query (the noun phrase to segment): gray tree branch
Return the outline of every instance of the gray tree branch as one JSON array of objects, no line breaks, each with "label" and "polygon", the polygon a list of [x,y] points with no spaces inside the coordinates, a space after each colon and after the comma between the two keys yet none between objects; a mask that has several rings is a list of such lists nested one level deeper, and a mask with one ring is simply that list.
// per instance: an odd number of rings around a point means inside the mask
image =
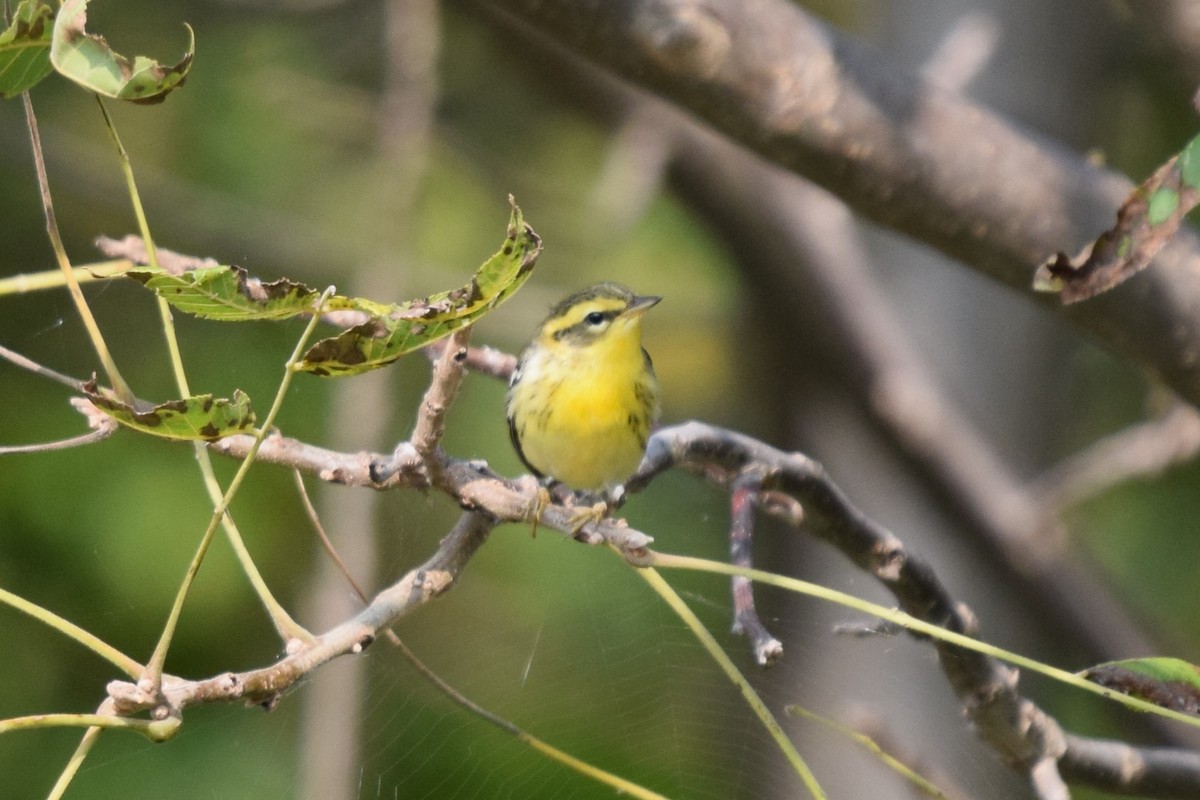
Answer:
[{"label": "gray tree branch", "polygon": [[[662,95],[742,145],[826,187],[862,215],[917,238],[1027,295],[1034,268],[1055,251],[1073,252],[1113,223],[1116,209],[1133,186],[1127,179],[1097,167],[1052,141],[1017,127],[985,108],[892,65],[860,43],[821,24],[787,0],[614,0],[602,4],[580,0],[490,0],[489,6],[506,11],[563,45],[642,87]],[[1200,242],[1186,230],[1159,255],[1154,266],[1111,292],[1064,309],[1052,298],[1040,298],[1112,351],[1143,367],[1192,403],[1200,400]]]}]

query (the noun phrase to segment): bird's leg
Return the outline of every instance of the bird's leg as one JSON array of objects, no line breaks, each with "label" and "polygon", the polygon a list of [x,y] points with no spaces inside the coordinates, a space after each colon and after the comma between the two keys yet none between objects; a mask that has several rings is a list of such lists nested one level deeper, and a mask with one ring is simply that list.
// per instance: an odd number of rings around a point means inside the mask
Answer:
[{"label": "bird's leg", "polygon": [[563,500],[563,506],[569,511],[570,517],[569,525],[573,536],[578,534],[588,523],[599,523],[608,516],[612,507],[610,497],[607,492],[580,491],[573,493]]},{"label": "bird's leg", "polygon": [[536,484],[536,492],[526,512],[525,519],[531,522],[531,536],[535,538],[543,512],[552,504],[551,490],[553,485],[550,479],[536,479],[532,476],[521,477],[520,482],[530,481]]}]

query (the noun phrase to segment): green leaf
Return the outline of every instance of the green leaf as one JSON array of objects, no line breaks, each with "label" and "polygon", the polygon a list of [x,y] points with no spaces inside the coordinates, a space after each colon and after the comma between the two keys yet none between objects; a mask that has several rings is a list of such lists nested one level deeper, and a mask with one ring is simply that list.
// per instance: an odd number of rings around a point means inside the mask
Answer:
[{"label": "green leaf", "polygon": [[85,32],[87,0],[64,0],[54,24],[50,58],[55,69],[69,79],[102,96],[141,103],[160,103],[168,93],[184,83],[193,60],[195,43],[194,32],[185,23],[189,36],[189,45],[182,59],[175,66],[166,67],[147,57],[139,56],[132,61],[112,50],[103,37]]},{"label": "green leaf", "polygon": [[524,221],[520,210],[510,198],[512,208],[505,241],[500,250],[482,265],[468,284],[457,289],[394,306],[390,312],[313,345],[296,368],[323,376],[354,375],[389,364],[408,352],[418,349],[471,323],[511,296],[527,279],[541,251],[541,239]]},{"label": "green leaf", "polygon": [[174,440],[200,440],[211,441],[247,431],[255,424],[255,417],[249,397],[240,390],[235,390],[232,399],[215,398],[211,395],[199,395],[155,405],[133,406],[100,392],[94,378],[83,386],[84,392],[95,406],[122,425],[153,435]]},{"label": "green leaf", "polygon": [[[367,316],[366,321],[311,346],[296,369],[326,376],[358,374],[385,365],[478,319],[517,290],[525,282],[541,250],[540,238],[526,223],[514,202],[503,248],[480,267],[467,286],[399,304],[384,304],[365,299],[335,295],[327,299],[321,313],[350,310]],[[217,265],[179,271],[141,268],[126,272],[179,310],[204,318],[225,321],[278,320],[311,313],[322,293],[286,278],[267,283],[254,279],[241,267]]]},{"label": "green leaf", "polygon": [[[322,292],[286,279],[265,283],[253,278],[242,267],[221,265],[194,269],[175,274],[163,270],[135,269],[125,274],[139,281],[179,310],[203,318],[226,321],[278,320],[312,312]],[[334,297],[327,303],[326,310],[360,307],[355,301],[342,297]]]},{"label": "green leaf", "polygon": [[36,0],[23,0],[17,7],[10,26],[0,34],[0,98],[12,97],[35,85],[53,70],[49,56],[54,13],[50,6],[40,3]]},{"label": "green leaf", "polygon": [[1116,225],[1103,233],[1073,260],[1061,252],[1040,265],[1034,274],[1033,287],[1035,291],[1059,293],[1063,304],[1070,304],[1109,290],[1148,266],[1160,250],[1176,233],[1185,215],[1200,202],[1200,136],[1197,136],[1131,193],[1118,210]]},{"label": "green leaf", "polygon": [[1092,667],[1082,672],[1082,677],[1125,694],[1142,699],[1160,706],[1192,714],[1200,714],[1200,668],[1181,659],[1165,657],[1150,657],[1109,662]]}]

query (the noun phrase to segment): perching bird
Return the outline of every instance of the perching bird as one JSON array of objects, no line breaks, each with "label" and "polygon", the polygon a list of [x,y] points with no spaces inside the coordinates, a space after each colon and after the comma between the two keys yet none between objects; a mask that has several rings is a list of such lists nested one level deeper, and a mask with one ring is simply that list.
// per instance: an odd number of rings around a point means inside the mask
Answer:
[{"label": "perching bird", "polygon": [[535,475],[556,480],[573,489],[611,493],[635,472],[644,454],[649,433],[660,412],[659,388],[650,357],[641,344],[642,315],[662,299],[657,296],[639,296],[620,284],[604,282],[576,292],[554,306],[532,341],[522,352],[510,382],[506,408],[511,439],[521,459]]}]

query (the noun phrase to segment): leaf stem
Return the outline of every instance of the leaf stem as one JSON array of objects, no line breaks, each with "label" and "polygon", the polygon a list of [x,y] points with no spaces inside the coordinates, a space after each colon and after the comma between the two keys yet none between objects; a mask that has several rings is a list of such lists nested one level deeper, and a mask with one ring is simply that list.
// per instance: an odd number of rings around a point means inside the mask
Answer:
[{"label": "leaf stem", "polygon": [[[224,514],[220,517],[222,527],[240,565],[267,611],[279,635],[285,640],[307,637],[307,633],[286,611],[272,594],[247,549],[234,521],[230,515]],[[145,250],[147,263],[153,269],[159,269],[157,251],[140,196],[129,155],[122,142],[106,106],[100,96],[95,96],[111,139],[118,152],[121,168]],[[191,397],[191,392],[183,363],[170,307],[160,294],[156,300],[176,384],[181,397]],[[214,507],[221,505],[223,493],[213,468],[210,454],[202,442],[193,442],[193,447],[207,493]]]},{"label": "leaf stem", "polygon": [[134,394],[119,372],[72,269],[58,227],[50,191],[38,126],[28,91],[21,93],[30,137],[48,237],[72,299],[83,322],[111,385],[121,401],[132,405],[135,401]]},{"label": "leaf stem", "polygon": [[46,800],[61,800],[67,789],[84,761],[97,741],[104,728],[94,726],[88,728],[48,795]]},{"label": "leaf stem", "polygon": [[111,663],[126,674],[136,679],[142,673],[142,665],[133,659],[79,626],[36,604],[6,590],[0,588],[0,601],[34,618],[77,642]]},{"label": "leaf stem", "polygon": [[948,643],[998,659],[1080,689],[1123,704],[1131,709],[1156,714],[1200,729],[1200,718],[1150,703],[1089,681],[1075,674],[927,622],[900,610],[885,607],[821,585],[760,570],[694,557],[652,552],[647,562],[650,566],[668,569],[686,569],[728,575],[740,575],[756,581],[844,606]]},{"label": "leaf stem", "polygon": [[[226,515],[227,509],[254,461],[256,455],[280,410],[288,388],[295,373],[294,367],[299,361],[306,345],[320,319],[325,302],[333,294],[334,288],[329,286],[315,305],[314,312],[286,364],[283,377],[271,407],[249,450],[221,499],[214,509],[211,519],[181,585],[159,641],[143,675],[143,679],[150,682],[152,692],[156,694],[161,690],[162,671],[168,649],[179,619],[184,602],[219,523]],[[291,638],[313,641],[313,636],[293,622],[295,627]]]},{"label": "leaf stem", "polygon": [[402,641],[397,640],[396,644],[410,664],[454,703],[513,736],[540,753],[589,778],[610,786],[619,793],[646,800],[667,800],[664,796],[571,755],[532,735],[507,720],[496,715],[462,694],[421,661]]},{"label": "leaf stem", "polygon": [[[65,273],[60,269],[53,269],[39,272],[20,274],[0,279],[0,296],[25,293],[62,287],[68,282]],[[120,275],[136,266],[132,261],[125,259],[116,259],[73,267],[69,270],[78,284],[88,283]]]},{"label": "leaf stem", "polygon": [[812,796],[820,800],[824,800],[827,796],[804,760],[796,750],[784,731],[766,705],[709,631],[668,582],[652,567],[637,569],[638,574],[656,591],[688,627],[732,682],[741,692],[744,698],[790,763]]},{"label": "leaf stem", "polygon": [[162,720],[144,719],[105,714],[52,713],[25,716],[0,720],[0,734],[21,730],[56,727],[120,728],[141,733],[154,741],[162,741],[168,739],[180,727],[180,719],[172,717]]}]

